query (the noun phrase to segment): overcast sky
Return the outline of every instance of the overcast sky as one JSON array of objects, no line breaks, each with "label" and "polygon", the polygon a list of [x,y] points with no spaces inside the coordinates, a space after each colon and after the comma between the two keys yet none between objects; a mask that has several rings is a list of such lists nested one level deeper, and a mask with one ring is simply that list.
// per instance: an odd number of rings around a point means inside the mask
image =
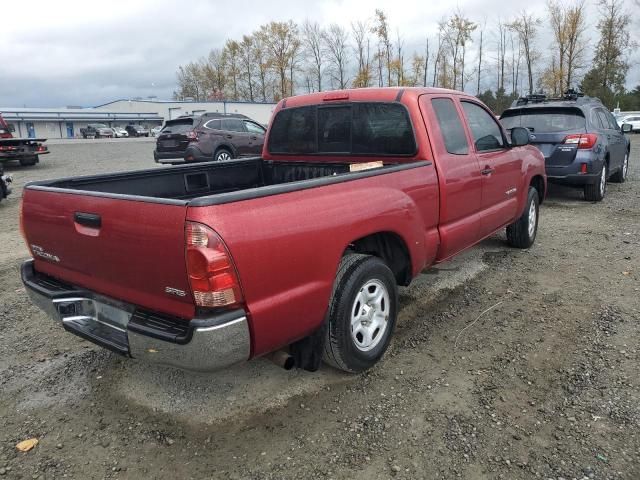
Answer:
[{"label": "overcast sky", "polygon": [[[161,99],[169,99],[175,87],[175,73],[178,66],[205,55],[211,48],[221,47],[227,38],[238,38],[251,32],[264,23],[291,19],[301,22],[308,18],[326,25],[333,22],[348,26],[352,21],[372,17],[375,8],[381,8],[388,14],[393,39],[399,29],[408,51],[422,44],[427,35],[435,39],[437,20],[454,12],[455,5],[468,17],[481,25],[486,22],[485,39],[495,43],[493,27],[498,16],[506,20],[524,8],[545,17],[545,0],[460,0],[456,3],[401,0],[320,0],[312,2],[282,0],[184,1],[146,0],[104,2],[33,0],[27,3],[3,2],[0,29],[0,107],[54,107],[71,105],[92,106],[121,98],[156,96]],[[588,2],[591,45],[596,42],[594,0]],[[636,54],[628,80],[628,87],[640,84],[640,69],[635,65],[640,59]],[[547,35],[541,35],[536,42],[542,51],[548,44]],[[640,15],[634,15],[634,33],[640,30]],[[628,10],[634,9],[632,0],[627,0]],[[473,59],[476,55],[472,51],[468,58]]]}]

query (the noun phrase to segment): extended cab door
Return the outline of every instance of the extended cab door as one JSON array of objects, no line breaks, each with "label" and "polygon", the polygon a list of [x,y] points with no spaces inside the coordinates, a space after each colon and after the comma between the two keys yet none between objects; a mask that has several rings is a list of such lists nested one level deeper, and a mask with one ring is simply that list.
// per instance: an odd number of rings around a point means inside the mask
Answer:
[{"label": "extended cab door", "polygon": [[513,221],[516,217],[522,179],[522,160],[518,152],[509,148],[502,130],[495,116],[478,103],[466,99],[460,101],[466,117],[476,157],[479,164],[482,177],[481,228],[482,237],[486,236]]},{"label": "extended cab door", "polygon": [[441,244],[437,257],[437,261],[443,260],[478,241],[481,235],[479,211],[481,206],[481,195],[482,181],[478,162],[470,146],[461,118],[461,113],[452,96],[421,95],[420,100],[420,108],[426,121],[430,124],[426,126],[430,136],[438,174],[440,193],[440,230]]}]

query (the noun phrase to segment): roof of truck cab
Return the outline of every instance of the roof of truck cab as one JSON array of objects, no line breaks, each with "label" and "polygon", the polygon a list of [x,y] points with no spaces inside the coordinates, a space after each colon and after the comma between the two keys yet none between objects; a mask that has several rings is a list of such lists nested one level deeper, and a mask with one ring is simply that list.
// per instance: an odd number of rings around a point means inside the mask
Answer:
[{"label": "roof of truck cab", "polygon": [[363,88],[327,91],[288,97],[282,100],[279,104],[279,108],[285,108],[318,104],[329,104],[333,102],[348,101],[381,101],[385,102],[399,101],[407,96],[410,96],[415,98],[423,94],[439,94],[471,96],[463,92],[448,89],[429,87],[371,87]]}]

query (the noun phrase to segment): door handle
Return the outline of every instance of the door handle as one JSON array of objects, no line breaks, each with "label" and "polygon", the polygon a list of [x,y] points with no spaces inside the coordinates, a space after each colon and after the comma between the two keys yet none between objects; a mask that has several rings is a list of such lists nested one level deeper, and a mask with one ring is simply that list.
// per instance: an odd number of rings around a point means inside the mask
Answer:
[{"label": "door handle", "polygon": [[257,137],[256,136],[252,136],[251,139],[252,140],[257,140]]},{"label": "door handle", "polygon": [[494,171],[494,169],[493,169],[488,166],[486,166],[481,172],[481,174],[486,176],[491,175]]},{"label": "door handle", "polygon": [[226,134],[226,138],[231,139],[233,138],[233,135],[228,134],[227,136]]},{"label": "door handle", "polygon": [[79,224],[88,227],[98,229],[101,227],[101,216],[97,214],[88,213],[80,212],[75,212],[74,217],[74,221]]}]

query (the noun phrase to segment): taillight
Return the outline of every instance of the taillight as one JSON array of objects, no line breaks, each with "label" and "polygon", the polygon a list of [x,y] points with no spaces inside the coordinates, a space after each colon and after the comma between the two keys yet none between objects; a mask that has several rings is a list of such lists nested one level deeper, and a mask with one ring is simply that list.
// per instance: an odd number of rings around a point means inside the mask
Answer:
[{"label": "taillight", "polygon": [[197,141],[198,139],[198,135],[196,131],[188,131],[186,134],[187,139],[190,141]]},{"label": "taillight", "polygon": [[185,231],[186,239],[186,256],[187,270],[192,291],[197,306],[204,307],[219,307],[236,305],[243,302],[242,292],[236,270],[230,255],[220,236],[211,229],[199,223],[187,222]]},{"label": "taillight", "polygon": [[597,134],[573,134],[565,137],[563,141],[564,144],[577,145],[577,149],[591,149],[596,144],[597,140]]}]

